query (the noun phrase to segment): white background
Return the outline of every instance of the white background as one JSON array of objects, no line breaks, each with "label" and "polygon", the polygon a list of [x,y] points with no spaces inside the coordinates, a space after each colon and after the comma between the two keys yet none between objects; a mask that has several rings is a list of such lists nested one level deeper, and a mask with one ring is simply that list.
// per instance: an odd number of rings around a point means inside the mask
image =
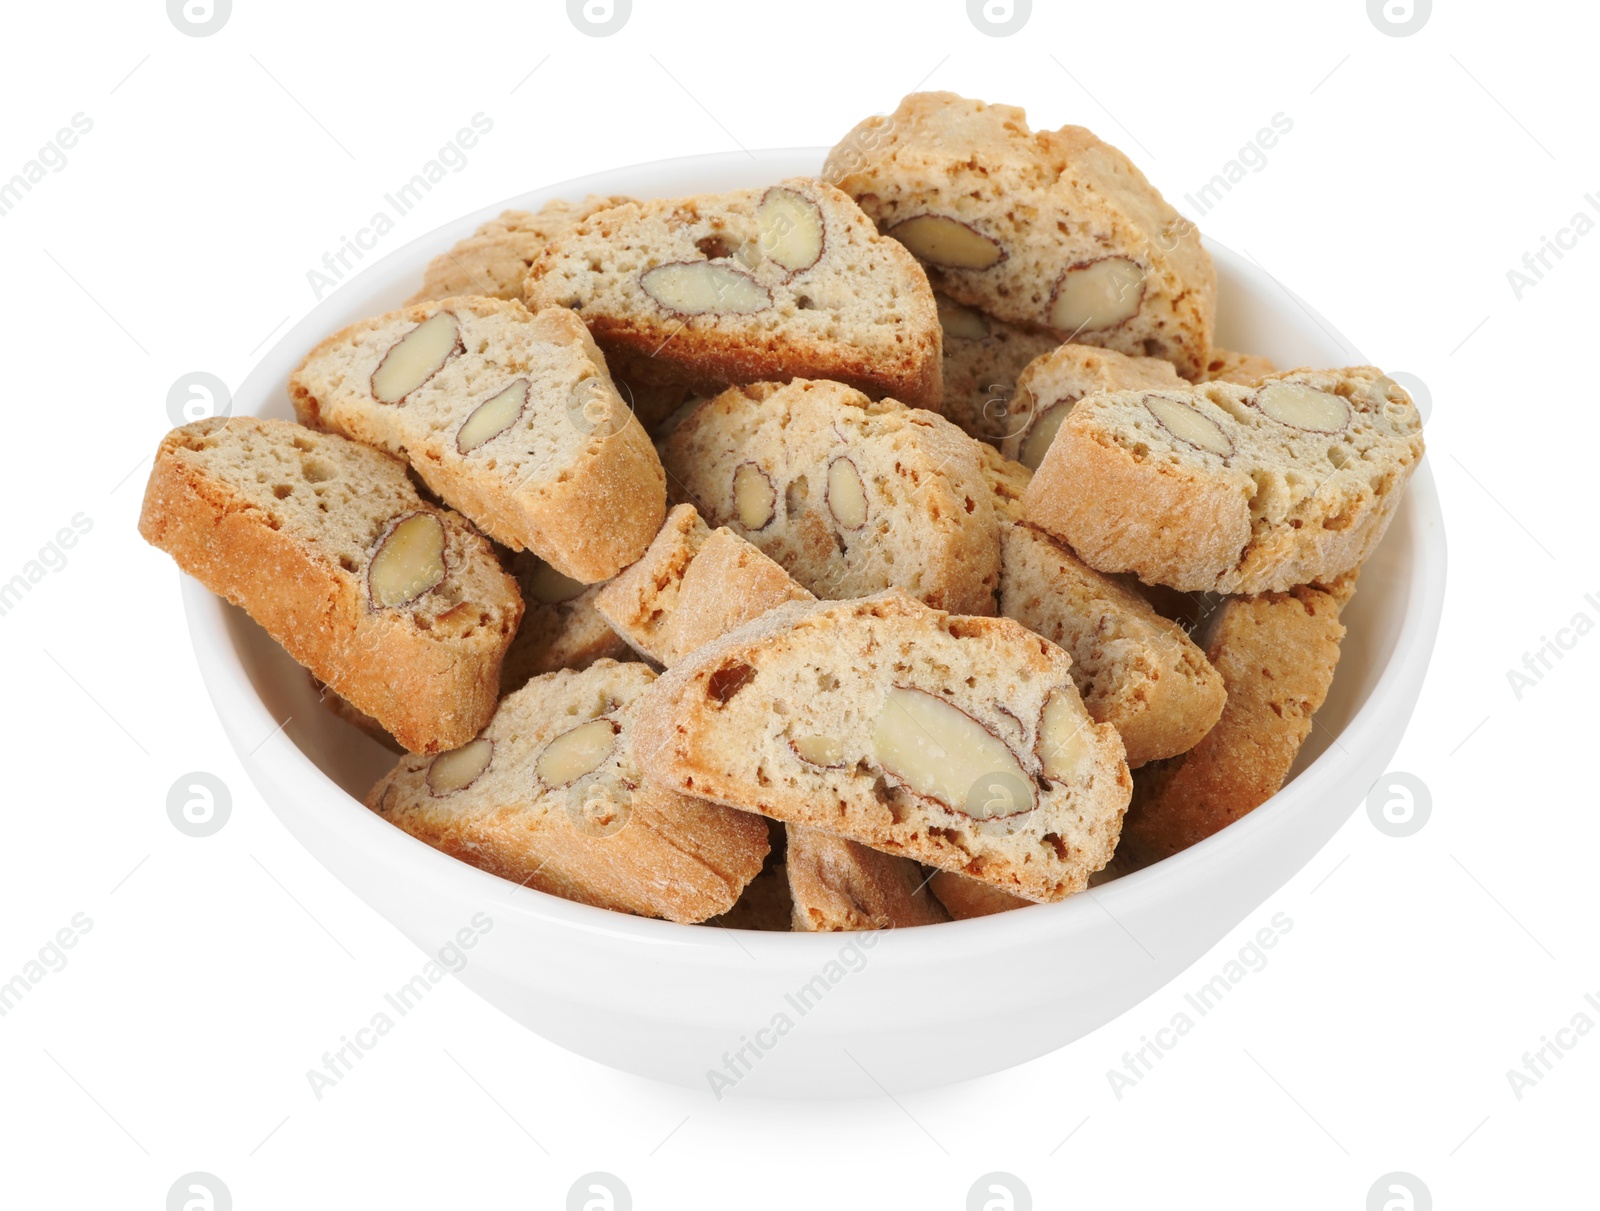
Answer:
[{"label": "white background", "polygon": [[[1594,18],[1576,5],[1443,3],[1412,37],[1380,34],[1360,0],[1219,5],[1043,3],[1015,37],[985,37],[957,1],[818,0],[802,5],[637,0],[626,28],[603,40],[578,33],[559,0],[360,4],[240,0],[218,34],[182,36],[156,0],[9,7],[0,180],[82,111],[94,127],[0,222],[0,279],[7,283],[6,483],[0,581],[11,577],[80,512],[94,527],[0,624],[8,714],[0,981],[14,975],[78,912],[94,926],[0,1023],[0,1141],[7,1205],[160,1208],[175,1177],[195,1169],[219,1175],[240,1207],[560,1207],[578,1174],[603,1169],[626,1181],[637,1207],[962,1207],[974,1178],[995,1169],[1020,1176],[1038,1205],[1362,1208],[1377,1176],[1400,1169],[1424,1179],[1438,1207],[1592,1206],[1600,1030],[1518,1100],[1504,1074],[1600,993],[1594,858],[1600,839],[1591,769],[1600,638],[1586,637],[1518,701],[1506,673],[1596,596],[1594,335],[1600,234],[1589,234],[1518,301],[1506,273],[1600,194],[1592,93]],[[920,85],[1024,105],[1036,127],[1081,122],[1125,149],[1179,207],[1280,111],[1294,128],[1200,224],[1310,300],[1376,363],[1420,376],[1434,399],[1427,437],[1451,540],[1450,598],[1427,686],[1395,762],[1432,788],[1433,818],[1415,837],[1386,838],[1359,809],[1326,850],[1192,970],[1136,1010],[1056,1054],[983,1081],[922,1095],[835,1105],[776,1105],[648,1084],[557,1050],[450,981],[318,1102],[304,1076],[423,956],[307,856],[261,803],[214,720],[185,635],[174,566],[134,531],[146,459],[165,429],[168,386],[197,368],[237,385],[262,349],[315,301],[305,274],[478,111],[494,129],[377,251],[530,187],[633,162],[732,148],[824,145]],[[1295,922],[1269,961],[1119,1100],[1105,1076],[1276,912]],[[197,841],[168,823],[167,788],[196,768],[226,781],[235,807],[223,831]]]}]

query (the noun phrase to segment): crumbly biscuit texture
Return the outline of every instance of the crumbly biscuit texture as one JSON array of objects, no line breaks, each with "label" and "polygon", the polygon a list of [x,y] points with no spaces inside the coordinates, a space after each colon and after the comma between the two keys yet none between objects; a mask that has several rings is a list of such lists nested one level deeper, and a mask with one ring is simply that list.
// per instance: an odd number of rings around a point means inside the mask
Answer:
[{"label": "crumbly biscuit texture", "polygon": [[881,236],[849,196],[815,179],[793,178],[767,189],[632,203],[598,213],[558,238],[530,268],[523,294],[530,307],[568,306],[587,323],[620,377],[635,386],[680,383],[708,395],[732,384],[806,377],[836,379],[876,396],[889,395],[916,406],[938,408],[941,396],[940,331],[932,292],[920,267],[899,243]]},{"label": "crumbly biscuit texture", "polygon": [[1061,426],[1023,500],[1026,520],[1067,543],[1086,563],[1104,572],[1131,572],[1145,582],[1189,592],[1258,593],[1331,580],[1360,566],[1382,537],[1425,450],[1420,416],[1404,390],[1372,366],[1336,370],[1297,370],[1270,377],[1254,388],[1221,382],[1161,392],[1126,391],[1092,396],[1078,403]]},{"label": "crumbly biscuit texture", "polygon": [[643,553],[665,513],[665,479],[650,440],[618,393],[602,357],[580,320],[561,308],[530,314],[519,302],[462,296],[410,307],[355,324],[320,343],[290,377],[290,393],[300,420],[406,457],[429,487],[492,537],[515,550],[530,549],[562,573],[588,584],[608,578]]},{"label": "crumbly biscuit texture", "polygon": [[209,589],[242,607],[300,663],[413,752],[436,752],[468,741],[493,715],[503,658],[523,612],[516,585],[502,569],[488,542],[461,516],[421,500],[400,462],[366,446],[284,421],[235,416],[196,422],[171,431],[159,446],[143,502],[139,531]]},{"label": "crumbly biscuit texture", "polygon": [[674,492],[695,503],[709,525],[725,526],[767,554],[812,594],[835,599],[864,596],[892,586],[951,613],[992,614],[999,566],[993,506],[979,470],[976,444],[943,418],[890,400],[872,401],[853,389],[833,382],[799,380],[785,385],[763,384],[734,388],[702,404],[681,420],[660,446]]},{"label": "crumbly biscuit texture", "polygon": [[1072,682],[1068,655],[1010,620],[947,615],[894,591],[855,601],[785,604],[699,650],[669,670],[647,692],[632,743],[644,773],[672,789],[839,835],[869,847],[980,878],[1033,901],[1057,900],[1079,890],[1111,856],[1131,785],[1116,730],[1091,721]]},{"label": "crumbly biscuit texture", "polygon": [[1128,814],[1118,859],[1139,864],[1159,860],[1197,843],[1266,802],[1283,784],[1331,686],[1345,630],[1338,613],[1352,586],[1348,580],[1339,585],[1341,597],[1304,585],[1287,592],[1228,599],[1208,621],[1207,655],[1227,686],[1227,704],[1219,721],[1191,752],[1144,767],[1135,777],[1134,803]]},{"label": "crumbly biscuit texture", "polygon": [[1199,376],[1208,360],[1216,306],[1216,272],[1194,226],[1171,207],[1127,157],[1080,126],[1034,132],[1020,108],[988,104],[943,92],[910,94],[891,115],[863,120],[831,151],[823,175],[853,197],[885,233],[900,239],[920,257],[936,291],[1002,319],[1130,354],[1163,357],[1187,377]]},{"label": "crumbly biscuit texture", "polygon": [[407,302],[407,306],[459,296],[476,295],[520,301],[527,270],[549,242],[595,212],[631,201],[628,197],[590,195],[577,204],[556,198],[534,212],[508,209],[435,258],[427,266],[422,287]]},{"label": "crumbly biscuit texture", "polygon": [[596,608],[638,653],[667,667],[695,649],[784,602],[814,598],[770,558],[730,530],[708,528],[691,505],[675,505],[654,542],[641,559],[607,585],[596,597]]},{"label": "crumbly biscuit texture", "polygon": [[437,849],[518,884],[586,904],[681,922],[699,922],[729,910],[760,869],[768,851],[767,828],[759,818],[667,791],[646,779],[631,756],[630,740],[641,695],[655,677],[646,665],[602,660],[583,670],[542,675],[505,700],[481,736],[456,751],[432,758],[406,757],[368,794],[367,805],[385,819]]},{"label": "crumbly biscuit texture", "polygon": [[1187,385],[1168,362],[1157,358],[1134,357],[1089,345],[1067,342],[1029,363],[1019,374],[1014,397],[1015,421],[1012,434],[1000,446],[1001,452],[1032,470],[1039,467],[1056,433],[1078,400],[1088,395],[1114,391],[1180,389]]},{"label": "crumbly biscuit texture", "polygon": [[1073,657],[1072,677],[1092,718],[1118,728],[1130,768],[1189,749],[1205,734],[1221,715],[1225,694],[1221,679],[1179,624],[1162,617],[1136,590],[1087,566],[1059,541],[1020,521],[1021,501],[1031,477],[1026,468],[987,448],[982,452],[982,470],[993,492],[1000,521],[1001,570],[998,611],[1066,650]]}]

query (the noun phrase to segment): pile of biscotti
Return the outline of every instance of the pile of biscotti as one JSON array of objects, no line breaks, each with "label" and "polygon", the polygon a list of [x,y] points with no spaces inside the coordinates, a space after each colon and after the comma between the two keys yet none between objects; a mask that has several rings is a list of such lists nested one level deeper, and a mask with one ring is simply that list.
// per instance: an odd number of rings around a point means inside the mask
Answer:
[{"label": "pile of biscotti", "polygon": [[513,882],[591,905],[682,922],[765,929],[848,930],[935,923],[1057,900],[1197,843],[1267,800],[1283,783],[1331,685],[1344,631],[1339,616],[1424,452],[1420,418],[1406,393],[1374,367],[1278,369],[1264,358],[1214,347],[1216,275],[1198,234],[1122,154],[1081,128],[1031,132],[1021,110],[930,92],[860,124],[834,148],[821,175],[732,193],[657,200],[606,197],[505,214],[437,258],[407,305],[328,336],[289,380],[298,423],[237,417],[181,426],[160,443],[143,506],[140,531],[207,586],[245,609],[310,671],[328,704],[402,753],[366,800],[370,810],[431,846]]}]

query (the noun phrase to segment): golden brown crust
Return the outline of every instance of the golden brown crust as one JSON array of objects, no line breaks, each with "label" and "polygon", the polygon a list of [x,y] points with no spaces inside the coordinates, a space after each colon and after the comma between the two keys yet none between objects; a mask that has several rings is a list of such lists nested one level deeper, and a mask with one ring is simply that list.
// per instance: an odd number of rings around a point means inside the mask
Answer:
[{"label": "golden brown crust", "polygon": [[[515,550],[530,549],[565,574],[588,584],[607,579],[640,555],[658,529],[665,512],[665,477],[647,433],[631,414],[611,380],[604,359],[582,322],[562,307],[530,315],[519,302],[476,297],[457,297],[410,307],[353,324],[317,345],[290,376],[290,395],[301,423],[339,433],[407,459],[433,491],[497,540]],[[459,319],[466,348],[400,404],[380,404],[370,389],[371,376],[389,348],[414,327],[443,311]],[[457,429],[474,408],[520,375],[528,379],[528,402],[512,433],[484,450],[463,454],[456,445]],[[574,390],[587,383],[609,411],[595,423],[573,408]]]},{"label": "golden brown crust", "polygon": [[[842,835],[863,845],[988,880],[1028,899],[1051,902],[1083,888],[1090,873],[1109,861],[1131,784],[1116,731],[1088,719],[1071,684],[1069,656],[1010,620],[944,615],[894,591],[851,602],[789,603],[702,647],[662,676],[643,696],[633,740],[635,758],[647,775],[678,791]],[[1055,698],[1081,720],[1082,760],[1067,780],[1042,783],[1037,806],[999,828],[888,782],[872,764],[870,730],[889,684],[914,686],[944,698],[1006,743],[1025,770],[1035,767],[1043,704]],[[816,732],[840,739],[840,765],[824,768],[802,760],[790,739]]]},{"label": "golden brown crust", "polygon": [[[1271,376],[1257,389],[1218,381],[1174,391],[1120,391],[1093,395],[1079,402],[1063,422],[1024,498],[1024,518],[1070,545],[1088,565],[1108,573],[1131,572],[1145,582],[1191,592],[1256,593],[1334,578],[1361,565],[1380,540],[1424,451],[1420,417],[1404,391],[1372,366],[1333,370],[1297,370]],[[1287,387],[1342,409],[1341,428],[1327,430],[1285,423],[1264,404]],[[1203,447],[1169,429],[1162,415],[1176,418],[1211,447]]]},{"label": "golden brown crust", "polygon": [[405,511],[438,515],[452,543],[477,562],[476,573],[490,592],[486,600],[468,606],[484,623],[465,629],[418,626],[406,610],[369,608],[360,569],[351,571],[315,549],[305,532],[297,532],[204,465],[192,447],[223,426],[256,431],[264,442],[281,442],[297,425],[244,417],[202,422],[172,431],[158,447],[140,518],[140,533],[209,589],[244,609],[295,658],[363,713],[373,716],[409,751],[430,753],[457,747],[476,735],[495,711],[502,658],[523,611],[515,584],[501,571],[487,543],[458,516],[425,503],[411,491],[399,464],[367,450],[369,473],[411,494]]},{"label": "golden brown crust", "polygon": [[[693,923],[728,911],[760,869],[769,848],[764,820],[672,792],[640,776],[626,752],[638,694],[654,675],[643,665],[601,661],[581,672],[560,672],[541,677],[507,699],[482,735],[493,744],[490,766],[467,788],[441,796],[429,790],[427,758],[406,757],[371,790],[366,805],[415,837],[448,854],[518,884],[594,906]],[[613,718],[619,727],[616,752],[601,770],[607,804],[604,829],[584,826],[590,815],[566,808],[560,791],[540,791],[536,776],[537,760],[547,743],[578,719]]]},{"label": "golden brown crust", "polygon": [[1139,266],[1137,312],[1106,328],[1056,332],[1058,339],[1094,343],[1126,353],[1164,356],[1186,375],[1199,373],[1208,355],[1215,312],[1216,274],[1196,228],[1172,208],[1129,159],[1082,127],[1032,132],[1021,109],[936,92],[910,94],[892,114],[864,119],[830,153],[823,175],[853,196],[885,233],[910,219],[931,215],[953,219],[998,246],[1002,258],[980,269],[927,265],[933,288],[960,302],[1019,325],[1045,330],[1052,325],[1051,307],[1062,271],[1115,255]]},{"label": "golden brown crust", "polygon": [[1339,598],[1302,585],[1288,592],[1229,599],[1217,612],[1207,650],[1208,659],[1223,677],[1228,697],[1221,719],[1190,753],[1145,767],[1136,775],[1134,799],[1127,816],[1117,858],[1146,863],[1167,857],[1209,836],[1268,800],[1282,785],[1331,686],[1345,629],[1339,620]]},{"label": "golden brown crust", "polygon": [[789,824],[786,866],[793,903],[793,928],[797,931],[827,932],[869,930],[935,924],[951,919],[941,904],[929,892],[920,864],[908,858],[890,855],[814,828]]},{"label": "golden brown crust", "polygon": [[[792,273],[761,256],[753,216],[767,189],[634,203],[602,211],[562,234],[530,268],[523,290],[529,305],[573,307],[594,333],[619,379],[645,389],[678,383],[707,396],[730,385],[801,377],[824,378],[849,384],[874,397],[889,396],[936,410],[942,395],[941,338],[933,297],[921,268],[900,244],[881,236],[849,197],[819,180],[793,177],[780,185],[817,205],[826,229],[822,254],[813,265]],[[774,301],[765,311],[687,316],[667,310],[640,287],[640,275],[663,264],[713,260],[756,280]]]},{"label": "golden brown crust", "polygon": [[1074,658],[1074,679],[1094,720],[1115,726],[1123,740],[1130,769],[1189,750],[1214,726],[1223,712],[1226,695],[1222,679],[1179,625],[1161,617],[1141,596],[1084,564],[1059,542],[1028,525],[1006,525],[1002,531],[1001,613],[1066,649]]}]

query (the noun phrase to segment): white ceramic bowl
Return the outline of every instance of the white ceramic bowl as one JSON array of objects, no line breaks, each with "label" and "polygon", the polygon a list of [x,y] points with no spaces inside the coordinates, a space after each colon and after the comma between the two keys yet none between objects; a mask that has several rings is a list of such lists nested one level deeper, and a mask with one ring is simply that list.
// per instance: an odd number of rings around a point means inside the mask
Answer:
[{"label": "white ceramic bowl", "polygon": [[[199,663],[223,725],[260,792],[293,834],[334,874],[426,951],[435,952],[480,911],[494,920],[459,978],[506,1014],[567,1049],[628,1072],[695,1086],[742,1095],[844,1098],[944,1084],[1000,1070],[1068,1044],[1133,1006],[1183,971],[1307,862],[1346,819],[1389,762],[1416,702],[1437,632],[1445,583],[1445,540],[1432,476],[1422,465],[1346,616],[1349,632],[1335,684],[1290,783],[1268,803],[1225,831],[1157,866],[1061,902],[965,922],[861,936],[757,933],[678,925],[599,910],[514,886],[435,851],[368,812],[358,799],[393,760],[385,751],[317,705],[305,673],[248,618],[186,578],[182,591]],[[753,186],[818,171],[823,151],[806,149],[698,157],[622,169],[532,192],[454,222],[386,256],[343,285],[278,342],[233,396],[235,412],[288,417],[287,376],[306,350],[343,325],[396,307],[419,284],[425,261],[507,206],[535,209],[549,199],[594,193],[669,196]],[[1282,366],[1360,363],[1322,319],[1263,272],[1222,247],[1211,246],[1220,277],[1220,345],[1269,355]]]}]

